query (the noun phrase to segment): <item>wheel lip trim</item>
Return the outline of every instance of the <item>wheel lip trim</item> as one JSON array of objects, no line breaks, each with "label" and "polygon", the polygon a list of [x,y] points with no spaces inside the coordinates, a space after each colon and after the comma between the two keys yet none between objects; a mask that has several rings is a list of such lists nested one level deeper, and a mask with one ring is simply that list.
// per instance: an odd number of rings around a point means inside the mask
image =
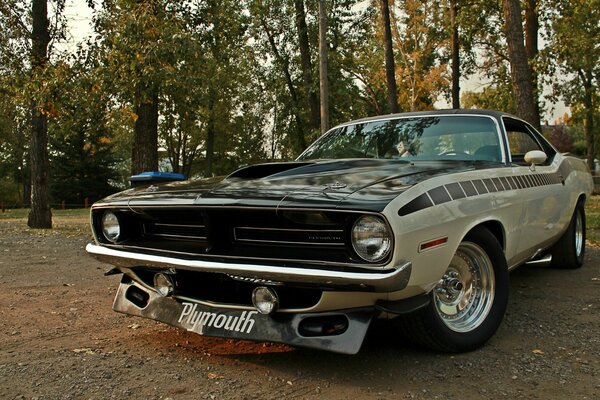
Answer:
[{"label": "wheel lip trim", "polygon": [[[442,306],[451,307],[452,303],[444,302],[437,290],[437,289],[444,288],[443,277],[434,289],[432,302],[437,314],[444,325],[452,331],[459,333],[468,333],[473,331],[482,325],[489,315],[494,304],[496,280],[494,269],[494,265],[490,257],[484,249],[476,243],[468,241],[462,241],[453,257],[456,257],[459,252],[470,259],[472,265],[478,269],[478,271],[472,271],[470,278],[474,278],[471,286],[465,284],[460,295],[465,296],[464,292],[473,290],[465,307],[454,314],[449,314],[443,311]],[[452,261],[445,273],[444,276],[450,271],[456,270]],[[468,281],[467,277],[461,277],[462,282]]]}]

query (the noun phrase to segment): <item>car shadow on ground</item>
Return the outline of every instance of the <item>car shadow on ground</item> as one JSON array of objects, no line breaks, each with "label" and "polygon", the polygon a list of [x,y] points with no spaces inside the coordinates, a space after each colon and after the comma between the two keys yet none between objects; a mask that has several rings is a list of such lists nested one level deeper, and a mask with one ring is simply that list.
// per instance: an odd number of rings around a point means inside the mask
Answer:
[{"label": "car shadow on ground", "polygon": [[[277,351],[271,352],[257,344],[253,351],[254,344],[244,348],[244,352],[236,352],[236,345],[230,347],[231,353],[221,352],[220,356],[233,360],[267,366],[273,369],[291,373],[309,366],[312,374],[316,374],[324,378],[347,380],[349,376],[359,376],[375,374],[383,368],[385,372],[380,380],[389,379],[389,374],[404,374],[406,379],[417,379],[419,369],[432,369],[431,365],[444,366],[453,370],[458,366],[475,364],[482,359],[487,360],[487,368],[496,365],[500,368],[504,368],[502,359],[522,351],[528,353],[537,343],[537,330],[550,323],[546,319],[558,310],[554,302],[577,301],[577,293],[568,289],[576,286],[590,274],[591,265],[587,263],[582,269],[572,271],[540,267],[523,267],[511,273],[509,306],[503,322],[495,336],[483,347],[472,352],[460,354],[448,354],[435,352],[411,343],[396,331],[390,321],[378,320],[373,323],[359,353],[355,355],[345,355],[309,349],[295,348],[288,346],[276,347]],[[557,285],[561,286],[562,291],[556,291]],[[582,297],[581,302],[588,301]]]}]

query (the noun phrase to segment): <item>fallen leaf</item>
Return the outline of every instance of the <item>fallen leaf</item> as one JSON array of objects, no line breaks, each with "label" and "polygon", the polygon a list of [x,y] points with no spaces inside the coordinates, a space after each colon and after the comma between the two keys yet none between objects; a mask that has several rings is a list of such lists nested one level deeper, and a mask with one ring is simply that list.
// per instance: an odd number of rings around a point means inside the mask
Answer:
[{"label": "fallen leaf", "polygon": [[90,355],[94,355],[96,354],[92,349],[88,348],[76,348],[78,349],[73,349],[72,351],[79,354],[80,353],[84,353]]}]

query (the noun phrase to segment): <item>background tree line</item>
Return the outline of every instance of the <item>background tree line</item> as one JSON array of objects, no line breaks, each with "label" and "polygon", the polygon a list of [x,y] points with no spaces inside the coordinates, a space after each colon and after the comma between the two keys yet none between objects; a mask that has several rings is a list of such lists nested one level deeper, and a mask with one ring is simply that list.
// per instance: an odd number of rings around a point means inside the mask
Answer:
[{"label": "background tree line", "polygon": [[[5,0],[0,6],[0,201],[11,206],[31,204],[30,227],[51,227],[50,205],[62,202],[79,206],[85,197],[93,201],[126,186],[129,175],[158,168],[201,178],[225,174],[240,166],[263,161],[293,159],[329,126],[359,117],[405,111],[434,109],[436,102],[443,98],[453,107],[498,109],[512,112],[540,128],[542,115],[559,99],[571,106],[572,115],[564,120],[567,124],[547,133],[562,151],[575,151],[588,158],[590,165],[595,156],[599,113],[600,43],[600,0],[237,0],[87,0],[93,11],[93,36],[63,52],[55,46],[69,38],[64,0]],[[460,84],[473,75],[487,82],[482,89],[474,92],[461,91]]]}]

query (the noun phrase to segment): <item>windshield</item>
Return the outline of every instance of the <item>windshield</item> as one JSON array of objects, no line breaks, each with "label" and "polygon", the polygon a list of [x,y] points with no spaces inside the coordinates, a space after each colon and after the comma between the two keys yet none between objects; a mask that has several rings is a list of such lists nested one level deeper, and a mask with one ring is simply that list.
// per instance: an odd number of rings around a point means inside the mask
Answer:
[{"label": "windshield", "polygon": [[409,160],[462,160],[501,161],[500,145],[496,126],[491,118],[483,116],[424,116],[366,122],[343,126],[330,131],[314,142],[297,160],[360,158],[398,159]]}]

